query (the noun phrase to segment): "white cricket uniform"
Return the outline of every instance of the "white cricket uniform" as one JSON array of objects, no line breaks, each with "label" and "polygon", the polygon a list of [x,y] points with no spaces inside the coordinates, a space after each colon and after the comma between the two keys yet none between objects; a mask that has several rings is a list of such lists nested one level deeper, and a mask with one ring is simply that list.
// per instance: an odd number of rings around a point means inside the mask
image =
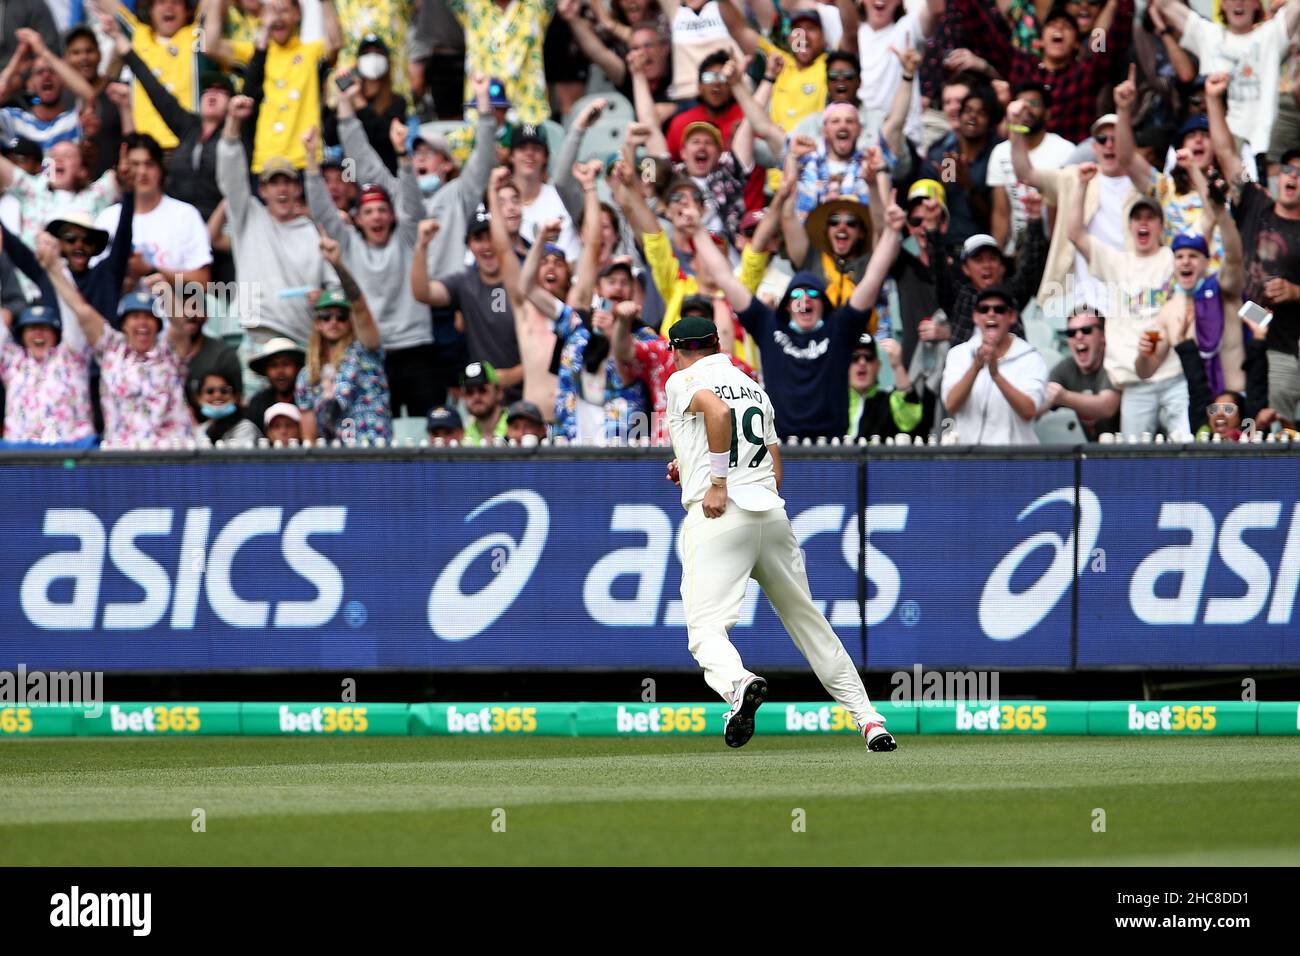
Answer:
[{"label": "white cricket uniform", "polygon": [[[852,714],[859,727],[884,720],[871,703],[860,677],[843,644],[813,602],[801,550],[777,491],[771,446],[778,445],[772,404],[765,391],[731,364],[727,356],[716,353],[672,374],[666,385],[669,429],[680,472],[683,505],[687,511],[682,540],[682,593],[690,651],[704,670],[707,683],[729,702],[734,686],[749,673],[727,633],[737,623],[749,578],[758,581],[792,639],[832,697]],[[701,503],[710,485],[709,451],[704,416],[687,411],[694,395],[701,389],[711,390],[733,409],[733,433],[728,483],[728,505],[722,517],[706,518]]]}]

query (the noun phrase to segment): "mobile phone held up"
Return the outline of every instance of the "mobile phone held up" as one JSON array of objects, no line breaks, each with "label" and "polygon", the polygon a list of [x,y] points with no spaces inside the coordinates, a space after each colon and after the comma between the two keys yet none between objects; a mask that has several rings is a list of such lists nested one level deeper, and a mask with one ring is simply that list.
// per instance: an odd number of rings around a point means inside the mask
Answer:
[{"label": "mobile phone held up", "polygon": [[341,92],[346,92],[355,84],[356,80],[355,76],[351,73],[345,73],[336,77],[335,82],[337,89]]}]

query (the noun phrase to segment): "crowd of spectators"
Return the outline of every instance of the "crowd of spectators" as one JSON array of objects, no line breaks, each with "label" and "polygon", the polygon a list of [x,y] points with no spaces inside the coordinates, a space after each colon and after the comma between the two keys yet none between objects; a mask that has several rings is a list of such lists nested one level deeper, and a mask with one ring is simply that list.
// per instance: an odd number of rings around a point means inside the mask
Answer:
[{"label": "crowd of spectators", "polygon": [[28,0],[0,5],[0,362],[5,446],[154,448],[308,442],[384,445],[418,433],[436,443],[663,441],[669,329],[685,315],[713,320],[730,361],[772,395],[781,440],[933,440],[995,445],[1143,434],[1171,439],[1296,428],[1300,397],[1300,0],[197,0]]}]

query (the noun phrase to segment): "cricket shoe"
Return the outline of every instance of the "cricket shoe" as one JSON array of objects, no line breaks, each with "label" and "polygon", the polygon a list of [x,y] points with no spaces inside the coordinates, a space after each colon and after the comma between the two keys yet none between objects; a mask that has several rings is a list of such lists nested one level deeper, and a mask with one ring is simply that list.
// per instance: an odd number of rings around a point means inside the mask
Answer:
[{"label": "cricket shoe", "polygon": [[732,696],[732,709],[725,717],[724,739],[728,747],[737,748],[744,746],[753,737],[755,726],[754,714],[767,697],[768,687],[766,680],[759,676],[750,674],[737,684]]},{"label": "cricket shoe", "polygon": [[897,749],[896,741],[890,733],[877,721],[866,725],[864,729],[864,736],[868,750],[874,752],[891,752]]}]

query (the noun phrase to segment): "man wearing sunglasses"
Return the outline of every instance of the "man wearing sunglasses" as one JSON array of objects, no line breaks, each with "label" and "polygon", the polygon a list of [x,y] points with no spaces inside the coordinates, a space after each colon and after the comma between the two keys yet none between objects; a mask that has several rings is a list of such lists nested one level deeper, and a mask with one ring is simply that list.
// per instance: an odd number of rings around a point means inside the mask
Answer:
[{"label": "man wearing sunglasses", "polygon": [[962,444],[1011,445],[1039,444],[1033,423],[1043,402],[1048,374],[1045,363],[1036,349],[1010,331],[1018,317],[1012,292],[995,286],[981,291],[974,306],[978,336],[949,350],[944,370],[941,389],[944,407],[954,416],[958,442]]},{"label": "man wearing sunglasses", "polygon": [[677,114],[670,121],[666,137],[670,156],[674,162],[681,161],[684,131],[697,121],[710,124],[720,131],[723,148],[729,150],[736,127],[745,116],[732,93],[729,74],[723,70],[731,55],[725,51],[717,51],[704,59],[699,66],[699,104]]},{"label": "man wearing sunglasses", "polygon": [[1233,215],[1241,235],[1245,258],[1245,299],[1260,304],[1274,313],[1266,332],[1268,376],[1268,405],[1290,421],[1300,420],[1300,147],[1292,147],[1282,154],[1276,199],[1260,184],[1247,181],[1228,126],[1224,99],[1229,83],[1227,74],[1215,74],[1206,79],[1207,110],[1218,165],[1229,185]]},{"label": "man wearing sunglasses", "polygon": [[1040,415],[1057,407],[1069,408],[1075,412],[1089,442],[1096,442],[1100,434],[1115,433],[1121,430],[1118,415],[1121,400],[1119,391],[1112,385],[1104,369],[1105,343],[1105,318],[1098,311],[1083,306],[1068,319],[1066,333],[1070,354],[1051,370]]}]

